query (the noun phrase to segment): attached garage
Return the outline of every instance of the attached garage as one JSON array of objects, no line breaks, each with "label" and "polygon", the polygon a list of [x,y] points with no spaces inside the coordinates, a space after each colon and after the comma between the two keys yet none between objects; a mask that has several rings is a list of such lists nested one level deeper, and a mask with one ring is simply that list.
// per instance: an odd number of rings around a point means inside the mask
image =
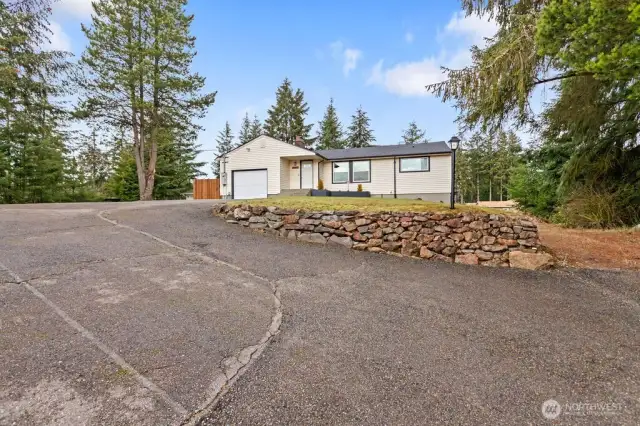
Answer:
[{"label": "attached garage", "polygon": [[[302,168],[311,164],[313,169],[312,173],[304,176],[314,179],[317,177],[317,163],[322,160],[313,151],[263,135],[235,148],[223,155],[216,157],[220,164],[220,194],[223,199],[248,199],[263,198],[280,194],[283,190],[300,189],[301,182],[300,173]],[[303,181],[302,185],[315,187],[315,182]],[[311,159],[312,163],[305,162]]]},{"label": "attached garage", "polygon": [[248,199],[267,198],[268,190],[268,176],[267,169],[258,169],[254,170],[236,170],[232,171],[232,191],[233,199]]}]

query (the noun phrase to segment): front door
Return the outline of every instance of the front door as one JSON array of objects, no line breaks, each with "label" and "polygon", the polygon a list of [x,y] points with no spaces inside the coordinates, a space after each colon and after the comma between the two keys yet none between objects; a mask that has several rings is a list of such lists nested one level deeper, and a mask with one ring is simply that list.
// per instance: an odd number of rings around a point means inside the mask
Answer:
[{"label": "front door", "polygon": [[301,181],[300,186],[301,189],[313,189],[313,160],[304,160],[300,161],[300,165],[301,169],[300,176]]}]

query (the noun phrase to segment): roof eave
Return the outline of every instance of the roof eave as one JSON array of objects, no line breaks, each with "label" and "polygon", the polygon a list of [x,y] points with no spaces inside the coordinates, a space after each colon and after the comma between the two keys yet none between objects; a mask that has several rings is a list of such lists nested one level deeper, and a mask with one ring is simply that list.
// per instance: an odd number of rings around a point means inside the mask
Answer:
[{"label": "roof eave", "polygon": [[358,156],[333,157],[331,158],[325,157],[319,154],[318,155],[328,160],[332,161],[347,160],[361,159],[386,158],[392,158],[419,157],[423,156],[436,155],[451,154],[451,150],[447,151],[444,151],[425,153],[399,154],[389,155]]}]

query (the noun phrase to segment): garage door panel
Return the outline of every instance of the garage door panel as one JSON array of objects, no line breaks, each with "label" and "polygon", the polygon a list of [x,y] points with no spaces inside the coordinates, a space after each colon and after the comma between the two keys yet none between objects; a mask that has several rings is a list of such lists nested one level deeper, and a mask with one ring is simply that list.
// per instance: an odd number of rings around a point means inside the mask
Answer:
[{"label": "garage door panel", "polygon": [[267,198],[267,169],[262,169],[260,170],[239,170],[233,172],[233,199],[244,199]]}]

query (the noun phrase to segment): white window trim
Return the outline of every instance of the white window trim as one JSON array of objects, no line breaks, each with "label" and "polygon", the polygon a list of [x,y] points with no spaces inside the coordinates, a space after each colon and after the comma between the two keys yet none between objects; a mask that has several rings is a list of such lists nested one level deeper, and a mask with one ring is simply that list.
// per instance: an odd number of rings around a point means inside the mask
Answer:
[{"label": "white window trim", "polygon": [[[371,160],[352,160],[350,165],[351,175],[351,182],[354,183],[367,183],[371,182]],[[354,175],[353,163],[357,163],[355,162],[364,162],[368,163],[368,178],[365,180],[355,180]]]},{"label": "white window trim", "polygon": [[[350,169],[350,165],[349,161],[335,161],[331,163],[332,180],[332,184],[345,184],[349,183],[350,173],[349,174]],[[338,163],[346,163],[347,167],[347,176],[345,181],[336,181],[335,178],[335,165]]]},{"label": "white window trim", "polygon": [[[399,160],[399,173],[416,173],[429,172],[430,170],[430,156],[422,156],[418,157],[401,157]],[[402,170],[402,160],[419,159],[423,159],[421,158],[426,158],[427,160],[427,168],[422,170]]]}]

